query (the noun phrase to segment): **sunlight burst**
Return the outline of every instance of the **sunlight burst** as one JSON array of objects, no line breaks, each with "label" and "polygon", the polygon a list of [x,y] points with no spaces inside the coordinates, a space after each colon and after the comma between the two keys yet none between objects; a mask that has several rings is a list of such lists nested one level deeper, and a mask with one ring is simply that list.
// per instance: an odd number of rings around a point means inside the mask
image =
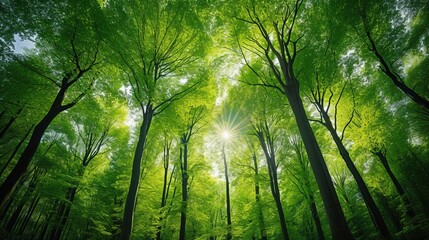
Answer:
[{"label": "sunlight burst", "polygon": [[229,131],[225,130],[222,132],[222,137],[224,140],[228,140],[231,136],[231,133]]}]

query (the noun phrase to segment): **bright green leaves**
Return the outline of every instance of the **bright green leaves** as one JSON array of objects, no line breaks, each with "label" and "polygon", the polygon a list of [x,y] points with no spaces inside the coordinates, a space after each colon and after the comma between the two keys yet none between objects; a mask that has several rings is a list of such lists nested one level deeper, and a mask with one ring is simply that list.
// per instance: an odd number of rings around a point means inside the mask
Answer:
[{"label": "bright green leaves", "polygon": [[[184,90],[183,86],[188,87],[201,80],[197,74],[188,70],[190,66],[195,66],[204,52],[204,46],[200,42],[204,34],[201,30],[201,24],[194,11],[178,11],[189,3],[182,1],[156,1],[132,1],[125,5],[119,2],[111,1],[105,10],[106,17],[109,22],[105,24],[104,33],[107,37],[107,44],[112,51],[112,55],[116,61],[112,63],[126,73],[125,80],[132,88],[134,98],[140,103],[154,102],[155,106],[164,102]],[[124,23],[127,27],[123,27]]]}]

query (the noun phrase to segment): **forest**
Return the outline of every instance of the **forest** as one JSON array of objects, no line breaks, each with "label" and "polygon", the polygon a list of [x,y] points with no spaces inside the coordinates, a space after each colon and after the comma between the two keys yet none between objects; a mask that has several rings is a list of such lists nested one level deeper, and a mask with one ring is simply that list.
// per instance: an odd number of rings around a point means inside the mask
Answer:
[{"label": "forest", "polygon": [[406,240],[429,239],[429,1],[425,0],[61,0],[1,0],[0,5],[0,239],[122,239],[210,239],[318,239],[391,239]]}]

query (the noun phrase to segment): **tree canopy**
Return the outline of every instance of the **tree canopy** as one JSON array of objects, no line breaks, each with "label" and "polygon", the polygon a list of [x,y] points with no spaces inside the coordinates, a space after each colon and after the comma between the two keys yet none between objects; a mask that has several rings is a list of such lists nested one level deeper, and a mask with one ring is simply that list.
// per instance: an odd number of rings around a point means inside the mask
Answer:
[{"label": "tree canopy", "polygon": [[0,5],[0,239],[341,239],[423,239],[429,235],[429,117],[428,45],[429,35],[429,2],[416,0],[365,1],[265,0],[210,1],[198,0],[69,0],[19,1],[5,0]]}]

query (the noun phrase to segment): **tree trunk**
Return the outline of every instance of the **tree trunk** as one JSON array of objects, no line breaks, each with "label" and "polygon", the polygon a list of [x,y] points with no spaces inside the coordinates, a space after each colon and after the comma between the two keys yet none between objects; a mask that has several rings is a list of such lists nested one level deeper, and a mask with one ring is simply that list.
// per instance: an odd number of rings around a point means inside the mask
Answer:
[{"label": "tree trunk", "polygon": [[231,225],[231,211],[230,196],[229,181],[228,172],[228,168],[226,159],[225,150],[224,146],[222,146],[222,154],[224,166],[225,179],[226,189],[226,201],[227,221],[227,240],[229,240],[232,238]]},{"label": "tree trunk", "polygon": [[2,176],[4,172],[7,168],[7,167],[14,158],[19,149],[24,142],[27,138],[31,131],[34,125],[30,127],[24,136],[17,145],[13,151],[11,155],[6,162],[0,171],[0,176]]},{"label": "tree trunk", "polygon": [[132,229],[134,213],[136,205],[136,201],[141,171],[141,162],[143,154],[145,148],[146,138],[148,134],[152,119],[153,115],[153,107],[149,104],[143,114],[143,121],[140,130],[139,137],[136,148],[133,161],[131,179],[127,196],[125,206],[123,221],[121,229],[121,235],[120,239],[125,240],[130,239],[132,233]]},{"label": "tree trunk", "polygon": [[[167,182],[168,180],[169,159],[169,150],[170,152],[169,146],[167,141],[166,140],[164,147],[164,159],[163,157],[164,164],[164,168],[163,185],[163,189],[161,199],[161,206],[160,204],[161,211],[163,211],[166,204],[168,194],[167,194],[169,187],[167,189],[167,183],[168,185],[171,183],[171,178],[169,183]],[[161,215],[160,220],[160,224],[158,227],[156,240],[161,240],[162,224],[163,217]]]},{"label": "tree trunk", "polygon": [[283,239],[288,240],[289,238],[289,237],[286,225],[286,221],[285,219],[282,205],[279,191],[278,185],[277,183],[275,187],[277,192],[275,193],[273,193],[273,197],[274,197],[277,209],[281,227],[282,231]]},{"label": "tree trunk", "polygon": [[290,105],[295,116],[295,119],[307,153],[310,163],[318,185],[327,215],[333,239],[351,239],[353,238],[347,224],[337,195],[334,188],[332,180],[320,149],[310,125],[309,121],[306,115],[299,93],[298,83],[295,79],[293,85],[285,89],[285,94],[288,99]]},{"label": "tree trunk", "polygon": [[19,183],[23,185],[26,179],[30,178],[28,181],[28,187],[23,195],[20,199],[18,205],[15,209],[6,226],[6,229],[11,233],[13,233],[13,230],[24,207],[28,200],[32,195],[37,183],[37,180],[41,172],[39,168],[33,168],[33,170],[24,178],[22,178],[22,183]]},{"label": "tree trunk", "polygon": [[316,228],[318,239],[319,240],[324,240],[325,238],[323,232],[321,222],[318,213],[314,198],[312,192],[309,192],[310,209]]},{"label": "tree trunk", "polygon": [[415,211],[414,212],[413,206],[411,202],[406,194],[404,189],[392,171],[385,155],[380,151],[373,152],[380,160],[382,164],[392,181],[405,206],[406,211],[405,212],[408,217],[412,218],[417,215]]},{"label": "tree trunk", "polygon": [[187,174],[188,166],[187,159],[188,151],[188,147],[187,142],[183,142],[184,145],[183,150],[183,155],[182,176],[182,203],[181,214],[180,231],[180,235],[179,239],[181,240],[185,240],[186,238],[186,225],[187,209],[188,189],[188,172]]},{"label": "tree trunk", "polygon": [[255,195],[256,203],[258,210],[258,220],[260,229],[261,239],[262,240],[267,240],[267,235],[264,220],[263,212],[261,208],[260,197],[259,175],[258,165],[256,156],[257,155],[253,154],[253,159],[255,178]]},{"label": "tree trunk", "polygon": [[24,233],[25,230],[36,208],[40,200],[40,196],[35,196],[37,197],[34,197],[31,203],[28,211],[27,212],[26,216],[25,216],[21,225],[18,230],[19,233]]},{"label": "tree trunk", "polygon": [[[278,184],[277,166],[275,160],[274,155],[270,156],[268,152],[267,146],[264,141],[261,134],[259,139],[267,160],[267,164],[270,180],[270,187],[272,195],[275,201],[278,214],[283,237],[285,240],[289,239],[288,231],[287,229],[286,222],[282,205],[281,200],[280,192]],[[273,146],[270,146],[270,149],[273,149]],[[274,154],[273,150],[270,154]]]},{"label": "tree trunk", "polygon": [[70,211],[71,211],[72,205],[74,201],[77,190],[77,186],[73,187],[68,188],[67,192],[66,197],[67,202],[65,202],[61,203],[59,208],[57,212],[57,216],[59,221],[59,225],[58,225],[52,229],[50,235],[50,239],[54,240],[62,238],[61,237],[61,235],[66,225]]},{"label": "tree trunk", "polygon": [[27,169],[37,149],[40,144],[41,139],[46,130],[50,124],[59,113],[66,110],[74,105],[69,104],[65,106],[61,105],[63,101],[67,88],[64,87],[59,90],[54,101],[51,106],[48,112],[39,123],[35,126],[34,130],[26,147],[19,159],[17,163],[12,171],[8,176],[0,187],[0,192],[2,193],[0,196],[0,208],[2,208],[15,190],[17,184]]},{"label": "tree trunk", "polygon": [[9,119],[8,123],[4,126],[0,132],[0,139],[4,136],[7,131],[16,119],[20,114],[24,108],[24,106],[22,106],[17,112],[16,114]]},{"label": "tree trunk", "polygon": [[372,197],[361,175],[354,164],[347,150],[343,144],[341,140],[333,126],[329,116],[326,112],[322,111],[321,113],[325,121],[325,125],[331,135],[333,139],[336,144],[339,151],[348,168],[352,174],[362,195],[362,197],[369,211],[372,220],[374,225],[381,235],[382,239],[391,239],[391,235],[383,218],[380,211]]},{"label": "tree trunk", "polygon": [[369,31],[366,33],[371,45],[371,49],[370,50],[375,54],[379,61],[381,65],[380,67],[383,72],[390,78],[396,87],[397,87],[404,93],[412,100],[417,104],[422,107],[427,111],[429,111],[429,100],[420,95],[411,88],[407,86],[397,73],[394,72],[390,67],[384,58],[380,53],[378,50],[376,45]]},{"label": "tree trunk", "polygon": [[[304,183],[304,187],[302,192],[305,196],[308,202],[312,217],[313,220],[316,227],[317,237],[318,240],[323,240],[325,239],[322,227],[314,197],[313,192],[314,192],[311,185],[310,174],[310,172],[308,172],[308,164],[305,160],[304,162],[305,156],[298,144],[295,145],[295,149],[300,169],[305,175],[302,176],[304,180],[303,185]],[[302,181],[300,181],[295,184],[299,189],[299,184],[302,184]],[[309,222],[309,225],[313,231],[312,225]]]}]

